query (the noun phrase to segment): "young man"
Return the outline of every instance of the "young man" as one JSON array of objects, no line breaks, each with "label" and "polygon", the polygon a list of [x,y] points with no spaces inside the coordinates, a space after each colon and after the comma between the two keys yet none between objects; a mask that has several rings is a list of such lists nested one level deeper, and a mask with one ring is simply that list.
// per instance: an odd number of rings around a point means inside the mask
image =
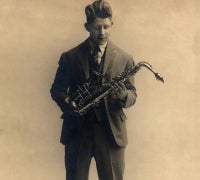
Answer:
[{"label": "young man", "polygon": [[111,79],[134,65],[132,57],[116,46],[109,40],[109,35],[113,24],[111,7],[107,2],[100,0],[102,1],[96,1],[86,7],[85,10],[87,21],[85,24],[85,28],[89,33],[89,38],[76,47],[62,54],[59,62],[59,66],[56,74],[54,82],[50,91],[51,95],[63,112],[62,118],[63,122],[61,137],[61,143],[65,145],[65,154],[66,176],[66,180],[87,180],[88,178],[90,162],[92,157],[95,159],[97,168],[98,175],[100,180],[123,180],[124,166],[124,152],[127,142],[126,117],[122,109],[132,106],[135,102],[136,98],[136,94],[133,77],[123,82],[116,83],[113,93],[107,96],[99,102],[97,106],[93,108],[83,115],[78,115],[73,112],[76,106],[73,102],[68,100],[72,97],[77,88],[77,85],[81,85],[94,75],[90,72],[98,71],[104,75],[99,83],[112,81]]}]

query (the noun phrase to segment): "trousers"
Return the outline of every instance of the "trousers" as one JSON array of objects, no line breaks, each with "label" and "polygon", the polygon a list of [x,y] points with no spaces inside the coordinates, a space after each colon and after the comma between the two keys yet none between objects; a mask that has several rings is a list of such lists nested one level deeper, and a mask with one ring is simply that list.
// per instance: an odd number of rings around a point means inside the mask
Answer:
[{"label": "trousers", "polygon": [[85,123],[87,124],[83,128],[81,134],[76,136],[70,143],[65,146],[65,158],[66,176],[66,180],[88,180],[90,163],[92,158],[94,157],[96,164],[99,180],[123,180],[123,177],[125,165],[125,160],[124,155],[125,151],[125,147],[118,147],[116,144],[112,143],[112,139],[111,135],[108,130],[109,128],[102,122]]}]

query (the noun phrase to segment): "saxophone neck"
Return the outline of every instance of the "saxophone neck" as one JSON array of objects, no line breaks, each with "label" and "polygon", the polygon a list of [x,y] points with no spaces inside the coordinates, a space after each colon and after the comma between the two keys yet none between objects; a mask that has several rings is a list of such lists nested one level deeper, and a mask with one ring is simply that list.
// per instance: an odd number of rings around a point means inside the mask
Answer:
[{"label": "saxophone neck", "polygon": [[155,76],[156,79],[164,83],[164,79],[161,75],[161,74],[158,73],[153,70],[152,65],[144,61],[137,63],[136,66],[137,71],[142,67],[144,67],[151,71]]}]

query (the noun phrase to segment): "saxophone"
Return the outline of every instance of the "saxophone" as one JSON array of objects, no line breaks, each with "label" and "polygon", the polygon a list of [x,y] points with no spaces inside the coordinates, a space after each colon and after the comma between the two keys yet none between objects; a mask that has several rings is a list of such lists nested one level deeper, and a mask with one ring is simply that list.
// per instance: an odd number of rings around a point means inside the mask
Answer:
[{"label": "saxophone", "polygon": [[[136,65],[114,77],[110,82],[106,82],[101,84],[97,83],[98,79],[94,82],[87,82],[85,83],[81,86],[77,86],[77,88],[76,92],[74,96],[70,98],[71,100],[72,101],[67,100],[67,103],[71,102],[74,107],[74,112],[80,115],[84,115],[87,111],[93,107],[97,106],[98,102],[105,97],[113,93],[114,84],[120,81],[124,82],[132,76],[136,74],[141,68],[142,67],[144,67],[151,71],[155,76],[156,79],[164,83],[164,79],[163,78],[160,74],[155,72],[150,64],[146,62],[140,62],[136,64]],[[103,75],[97,72],[94,72],[98,77],[102,77]]]}]

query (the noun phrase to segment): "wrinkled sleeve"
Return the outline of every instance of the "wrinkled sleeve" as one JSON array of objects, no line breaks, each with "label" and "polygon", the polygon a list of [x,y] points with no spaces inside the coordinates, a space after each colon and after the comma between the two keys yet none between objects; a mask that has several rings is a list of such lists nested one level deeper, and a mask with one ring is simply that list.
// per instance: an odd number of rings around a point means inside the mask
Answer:
[{"label": "wrinkled sleeve", "polygon": [[69,64],[66,57],[65,58],[63,54],[61,56],[58,64],[59,64],[55,77],[54,81],[51,87],[50,92],[52,98],[57,104],[60,108],[63,113],[65,112],[67,107],[65,101],[66,96],[67,98],[67,92],[69,87],[70,81],[70,69]]}]

